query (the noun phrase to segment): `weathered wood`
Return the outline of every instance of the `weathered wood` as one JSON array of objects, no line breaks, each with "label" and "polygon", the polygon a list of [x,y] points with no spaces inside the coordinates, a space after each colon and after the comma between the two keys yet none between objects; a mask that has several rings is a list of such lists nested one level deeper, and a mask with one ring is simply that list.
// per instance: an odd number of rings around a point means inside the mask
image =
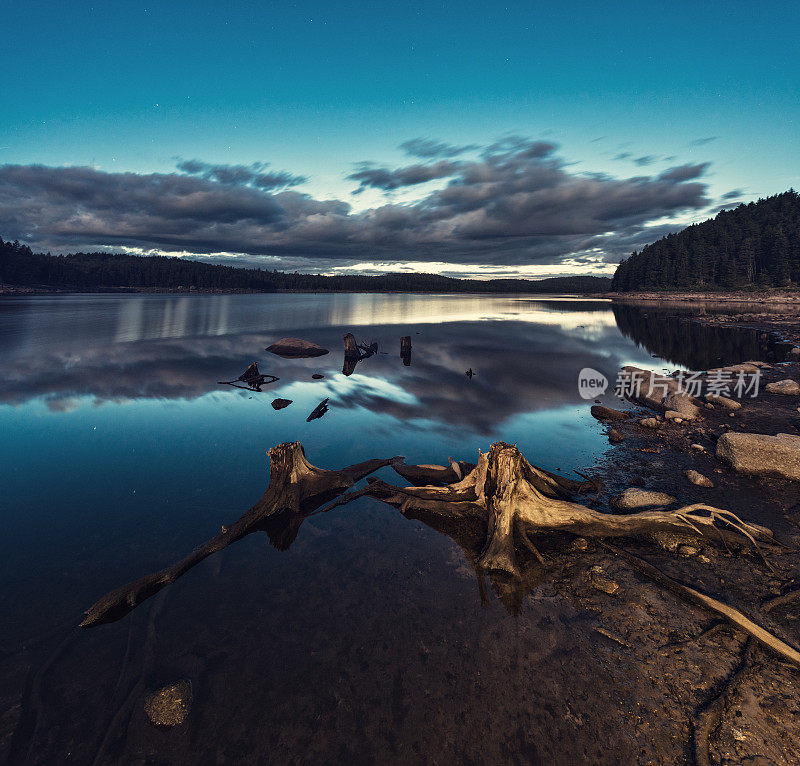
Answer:
[{"label": "weathered wood", "polygon": [[311,422],[311,421],[322,417],[329,409],[327,405],[329,398],[324,398],[317,406],[308,416],[306,422]]},{"label": "weathered wood", "polygon": [[412,352],[411,336],[402,336],[401,341],[400,356],[403,362],[404,366],[411,366],[411,350]]},{"label": "weathered wood", "polygon": [[320,469],[308,463],[300,442],[286,442],[268,450],[270,461],[270,478],[268,486],[261,499],[232,524],[206,542],[185,558],[171,566],[109,592],[86,611],[81,627],[89,627],[119,620],[148,598],[176,580],[206,558],[255,531],[269,531],[269,519],[283,513],[308,514],[351,487],[358,481],[378,469],[391,463],[391,459],[373,459],[336,471]]}]

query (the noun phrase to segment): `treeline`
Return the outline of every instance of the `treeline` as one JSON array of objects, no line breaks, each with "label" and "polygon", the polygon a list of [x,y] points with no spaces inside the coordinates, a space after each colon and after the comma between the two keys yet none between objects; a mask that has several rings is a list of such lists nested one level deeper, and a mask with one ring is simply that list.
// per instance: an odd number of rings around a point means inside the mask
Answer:
[{"label": "treeline", "polygon": [[111,290],[174,291],[178,290],[275,292],[282,291],[401,292],[516,292],[539,293],[557,292],[584,293],[608,291],[611,279],[585,276],[528,280],[523,279],[463,280],[432,274],[388,274],[377,276],[359,276],[355,275],[327,276],[253,269],[203,263],[182,258],[101,253],[79,253],[64,255],[34,253],[28,246],[0,240],[0,284],[38,288],[57,288],[70,290],[107,291]]},{"label": "treeline", "polygon": [[619,264],[613,279],[612,289],[616,291],[649,290],[788,288],[800,285],[800,195],[791,189],[784,193],[721,212],[714,218],[669,235],[633,254]]}]

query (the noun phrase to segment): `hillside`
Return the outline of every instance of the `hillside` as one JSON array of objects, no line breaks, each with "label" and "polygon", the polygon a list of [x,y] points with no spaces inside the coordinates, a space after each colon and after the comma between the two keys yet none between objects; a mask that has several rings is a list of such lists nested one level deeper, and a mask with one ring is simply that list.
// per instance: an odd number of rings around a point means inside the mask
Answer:
[{"label": "hillside", "polygon": [[613,291],[712,289],[782,288],[800,285],[800,195],[793,190],[729,210],[723,210],[714,218],[669,235],[648,246],[621,262],[615,273],[612,285]]},{"label": "hillside", "polygon": [[275,292],[280,291],[403,292],[498,292],[550,293],[555,292],[584,293],[607,291],[611,285],[611,279],[587,276],[550,278],[541,280],[503,279],[482,281],[456,279],[434,274],[404,274],[394,273],[377,276],[361,276],[353,275],[331,276],[291,273],[208,264],[177,257],[147,256],[101,253],[81,253],[58,256],[33,252],[26,246],[0,240],[0,284],[18,287],[45,288],[85,291],[115,291],[124,290],[153,292],[182,290]]}]

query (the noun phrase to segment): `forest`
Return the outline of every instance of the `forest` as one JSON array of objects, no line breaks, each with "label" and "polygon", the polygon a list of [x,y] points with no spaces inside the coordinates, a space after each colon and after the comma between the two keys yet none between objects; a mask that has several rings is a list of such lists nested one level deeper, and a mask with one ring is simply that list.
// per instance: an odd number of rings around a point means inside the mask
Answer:
[{"label": "forest", "polygon": [[557,277],[539,280],[517,279],[471,280],[452,278],[434,274],[390,273],[378,276],[343,275],[335,276],[283,272],[209,264],[178,257],[129,255],[100,252],[59,255],[36,253],[18,242],[5,242],[0,237],[0,285],[41,289],[57,289],[79,291],[145,291],[150,292],[195,290],[199,291],[264,292],[296,291],[311,292],[439,292],[458,293],[497,292],[542,293],[563,292],[584,294],[607,291],[611,284],[610,278],[589,276]]},{"label": "forest", "polygon": [[800,195],[791,188],[787,192],[719,212],[715,218],[688,227],[646,246],[619,264],[613,279],[612,290],[622,292],[641,290],[678,290],[697,289],[726,290],[772,288],[790,288],[800,286]]}]

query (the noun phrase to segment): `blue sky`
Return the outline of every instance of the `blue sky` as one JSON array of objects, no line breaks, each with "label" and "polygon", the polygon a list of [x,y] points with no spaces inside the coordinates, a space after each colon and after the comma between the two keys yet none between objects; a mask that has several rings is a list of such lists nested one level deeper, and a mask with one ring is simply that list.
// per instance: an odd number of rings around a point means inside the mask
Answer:
[{"label": "blue sky", "polygon": [[[629,246],[640,245],[671,227],[705,217],[719,206],[779,192],[798,184],[800,117],[800,8],[794,3],[697,2],[448,4],[189,2],[14,2],[3,9],[4,43],[0,51],[3,104],[0,139],[0,236],[23,239],[53,250],[123,246],[316,271],[430,268],[448,273],[574,273],[609,270]],[[177,162],[197,159],[208,167],[264,165],[306,180],[290,187],[259,188],[269,214],[240,214],[238,232],[250,228],[248,237],[230,236],[236,216],[228,198],[215,236],[173,221],[139,195],[140,215],[87,202],[85,190],[65,200],[65,187],[111,185],[120,204],[129,185],[155,183],[117,174],[179,174]],[[652,188],[653,204],[648,210],[586,212],[589,197],[605,195],[603,182],[658,177],[672,167],[703,167],[677,189]],[[547,142],[553,149],[511,164],[489,151],[494,180],[480,192],[492,209],[478,212],[475,203],[444,214],[438,190],[476,182],[489,145],[511,135],[530,144]],[[347,179],[366,163],[388,171],[445,161],[457,163],[437,170],[433,181],[386,189]],[[244,192],[206,173],[191,174],[172,194],[186,202],[198,193]],[[454,156],[414,157],[400,145],[417,137],[469,148]],[[550,206],[579,204],[580,225],[542,225]],[[548,182],[509,189],[506,178],[549,169]],[[403,222],[393,248],[390,227],[375,231],[375,209]],[[546,190],[576,190],[584,178],[595,178],[596,187],[547,199]],[[48,177],[24,175],[30,165],[48,166]],[[88,167],[96,174],[76,180],[67,170]],[[435,208],[436,222],[420,232],[420,221]],[[608,188],[631,200],[631,190],[612,183]],[[501,224],[528,220],[504,236]],[[346,205],[323,210],[317,203],[334,200]],[[246,182],[248,205],[254,204],[252,183]]]}]

